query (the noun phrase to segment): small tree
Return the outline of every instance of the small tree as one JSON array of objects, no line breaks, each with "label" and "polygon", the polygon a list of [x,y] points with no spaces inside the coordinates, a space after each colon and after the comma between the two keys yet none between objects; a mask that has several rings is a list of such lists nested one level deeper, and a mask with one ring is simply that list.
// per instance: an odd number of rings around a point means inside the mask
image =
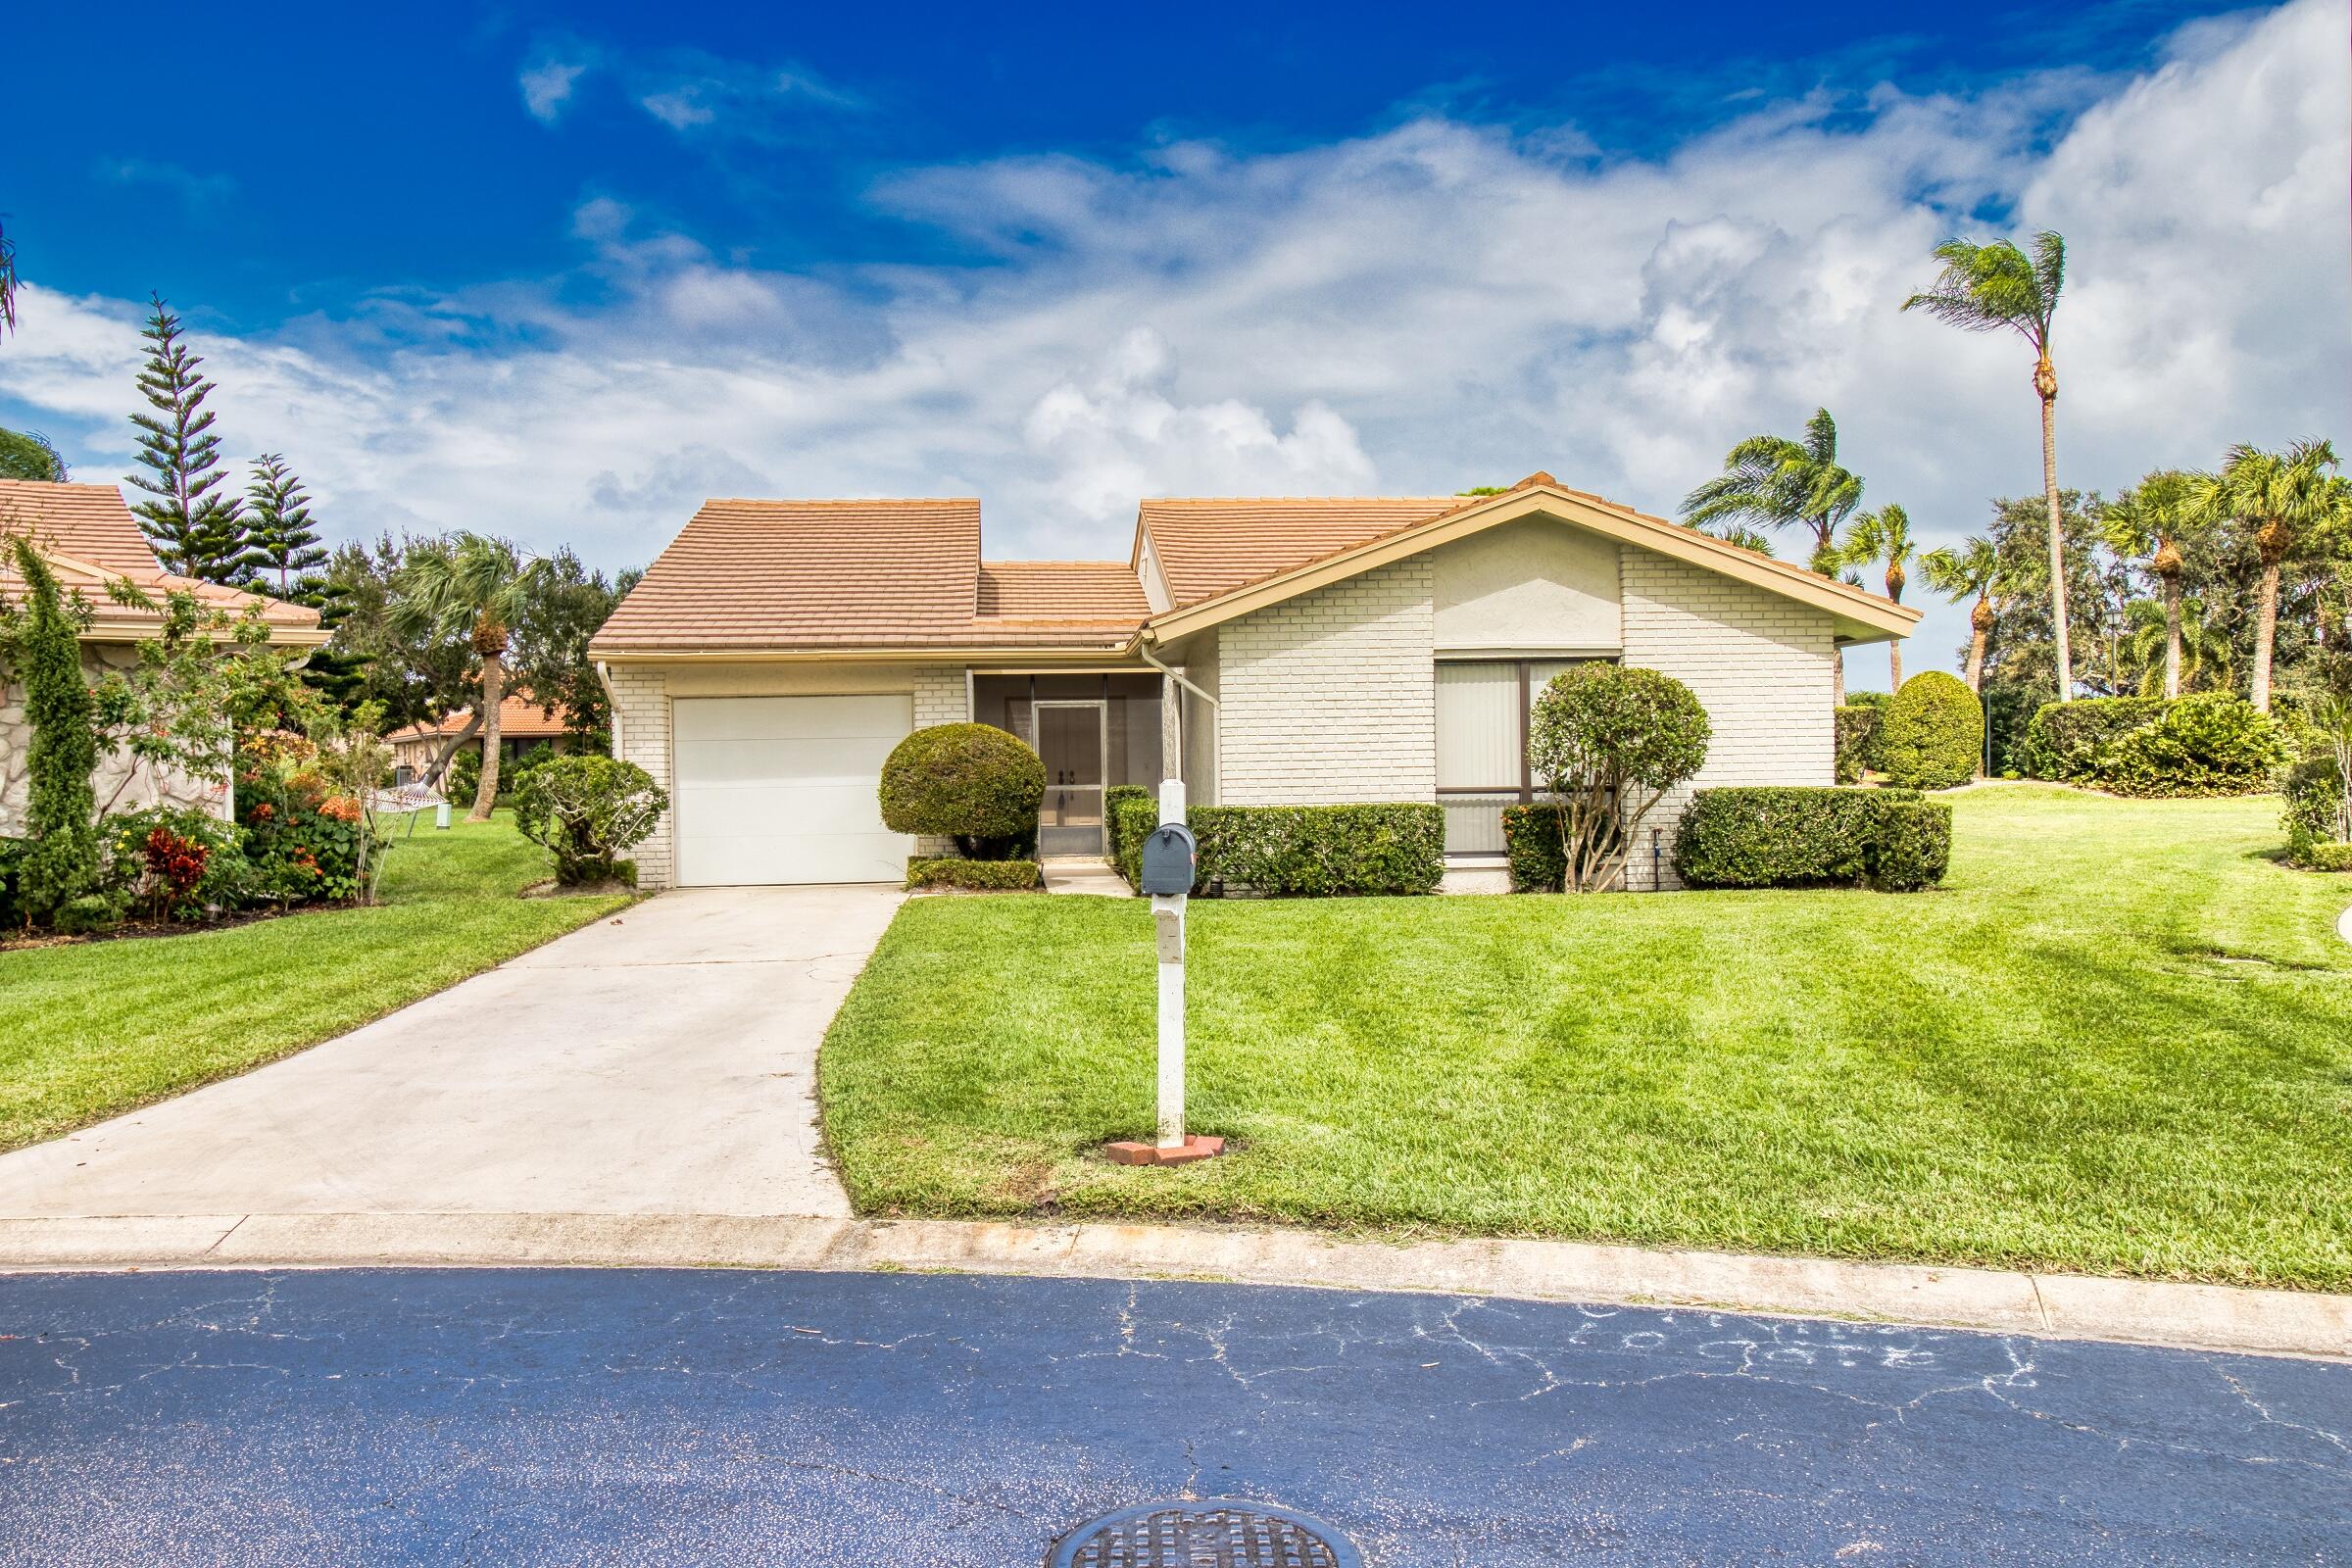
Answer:
[{"label": "small tree", "polygon": [[248,546],[240,502],[214,493],[226,475],[220,470],[220,437],[211,431],[217,416],[202,406],[216,384],[197,373],[203,360],[190,352],[182,338],[180,321],[157,296],[142,334],[149,344],[149,358],[136,383],[155,413],[130,416],[138,429],[139,461],[150,472],[127,475],[127,482],[154,497],[132,507],[164,565],[172,571],[220,583],[241,583],[259,566]]},{"label": "small tree", "polygon": [[878,792],[884,823],[894,832],[954,838],[961,854],[976,859],[1014,858],[1034,843],[1046,785],[1045,769],[1035,751],[1009,732],[982,723],[956,723],[918,729],[899,744],[885,762]]},{"label": "small tree", "polygon": [[1536,703],[1529,745],[1530,768],[1556,804],[1566,887],[1571,892],[1604,891],[1622,884],[1634,837],[1643,819],[1668,792],[1691,778],[1705,761],[1712,731],[1704,707],[1686,685],[1658,671],[1593,662],[1570,670],[1551,680]]},{"label": "small tree", "polygon": [[[275,575],[276,598],[292,600],[303,576],[325,564],[329,556],[319,542],[306,488],[278,454],[265,454],[253,463],[253,477],[248,489],[251,551],[258,570]],[[315,586],[304,601],[315,605],[320,597]]]},{"label": "small tree", "polygon": [[557,883],[569,886],[600,882],[630,875],[621,857],[652,833],[669,800],[641,766],[603,755],[561,756],[528,771],[515,791],[515,822],[523,836],[551,852]]},{"label": "small tree", "polygon": [[28,920],[47,923],[62,907],[95,889],[100,875],[100,855],[92,775],[99,754],[91,695],[80,664],[77,614],[87,611],[68,599],[44,559],[21,536],[10,541],[24,588],[24,609],[11,614],[6,643],[9,660],[25,691],[24,711],[31,733],[27,756],[26,846],[18,868],[22,899]]},{"label": "small tree", "polygon": [[70,477],[69,467],[52,443],[41,433],[0,428],[0,478],[47,482],[66,482]]}]

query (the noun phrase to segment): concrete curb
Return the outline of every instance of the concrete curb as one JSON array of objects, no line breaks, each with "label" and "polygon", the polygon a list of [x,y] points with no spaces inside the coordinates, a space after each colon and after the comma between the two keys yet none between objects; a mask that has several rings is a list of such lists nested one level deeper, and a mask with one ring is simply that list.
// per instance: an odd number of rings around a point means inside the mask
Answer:
[{"label": "concrete curb", "polygon": [[1337,1239],[1310,1232],[1140,1225],[614,1214],[255,1214],[240,1216],[0,1219],[0,1271],[110,1268],[427,1266],[747,1267],[845,1271],[939,1271],[1102,1279],[1188,1279],[1267,1285],[1698,1307],[1778,1315],[1820,1316],[2237,1352],[2352,1358],[2352,1296],[1989,1270],[1683,1251],[1529,1240],[1449,1240],[1401,1245]]}]

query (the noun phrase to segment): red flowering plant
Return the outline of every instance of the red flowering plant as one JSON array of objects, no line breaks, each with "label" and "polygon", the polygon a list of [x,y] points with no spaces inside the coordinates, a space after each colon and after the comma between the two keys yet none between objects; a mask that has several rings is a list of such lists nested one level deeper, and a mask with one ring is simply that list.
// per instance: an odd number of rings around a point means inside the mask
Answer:
[{"label": "red flowering plant", "polygon": [[104,825],[109,880],[122,898],[146,906],[150,919],[194,922],[242,906],[249,893],[250,871],[243,851],[243,834],[236,824],[205,811],[185,808],[160,808],[110,817]]}]

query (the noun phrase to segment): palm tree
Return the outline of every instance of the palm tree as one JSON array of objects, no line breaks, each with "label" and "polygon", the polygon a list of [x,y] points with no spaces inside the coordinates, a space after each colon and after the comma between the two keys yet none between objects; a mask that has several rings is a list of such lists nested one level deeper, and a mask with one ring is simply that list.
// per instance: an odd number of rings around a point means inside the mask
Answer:
[{"label": "palm tree", "polygon": [[1813,533],[1812,568],[1826,575],[1836,571],[1837,529],[1859,507],[1864,482],[1837,463],[1837,426],[1826,409],[1818,409],[1807,422],[1802,442],[1763,433],[1741,440],[1727,453],[1723,472],[1690,492],[1681,509],[1689,526],[1729,536],[1731,529],[1750,523],[1772,530],[1798,524]]},{"label": "palm tree", "polygon": [[2230,448],[2221,473],[2193,475],[2188,488],[2191,504],[2210,517],[2232,520],[2251,540],[2260,564],[2255,645],[2249,698],[2256,709],[2268,712],[2282,564],[2314,545],[2352,514],[2352,486],[2333,472],[2338,461],[2329,441],[2306,439],[2278,454],[2241,444]]},{"label": "palm tree", "polygon": [[17,296],[20,282],[15,242],[6,236],[4,223],[0,223],[0,335],[15,331],[17,323]]},{"label": "palm tree", "polygon": [[1972,637],[1966,666],[1966,680],[1971,692],[1981,692],[1985,649],[1997,615],[1992,601],[2000,576],[2000,556],[1992,542],[1981,536],[1972,536],[1955,549],[1948,547],[1933,550],[1921,557],[1922,569],[1931,588],[1955,602],[1973,595],[1977,599],[1971,612]]},{"label": "palm tree", "polygon": [[2036,352],[2034,384],[2040,402],[2044,489],[2046,501],[2058,700],[2072,697],[2065,557],[2055,455],[2054,415],[2058,384],[2050,355],[2051,324],[2064,281],[2065,246],[2061,235],[2047,229],[2034,235],[2032,256],[2007,239],[1982,245],[1963,239],[1948,240],[1934,251],[1943,269],[1929,289],[1906,298],[1901,310],[1923,309],[1938,320],[1972,331],[2015,330],[2025,337]]},{"label": "palm tree", "polygon": [[2144,694],[2153,673],[2162,668],[2168,678],[2177,673],[2180,691],[2228,690],[2232,685],[2233,652],[2227,627],[2219,615],[2208,615],[2203,600],[2189,596],[2170,605],[2144,599],[2133,601],[2126,611],[2128,629],[2123,652],[2138,690]]},{"label": "palm tree", "polygon": [[[1913,542],[1905,510],[1891,503],[1856,517],[1840,555],[1841,563],[1856,565],[1883,562],[1885,591],[1889,601],[1899,604],[1907,579],[1905,564],[1912,557]],[[1902,684],[1902,639],[1896,637],[1888,644],[1890,690],[1899,690]]]},{"label": "palm tree", "polygon": [[2162,600],[2164,630],[2163,696],[2174,699],[2180,695],[2182,647],[2181,579],[2185,562],[2180,546],[2187,533],[2198,526],[2201,512],[2193,503],[2191,475],[2176,470],[2157,470],[2146,475],[2135,488],[2125,491],[2102,509],[2100,518],[2106,542],[2116,555],[2127,560],[2145,559],[2145,569],[2159,580]]},{"label": "palm tree", "polygon": [[467,532],[454,534],[446,552],[419,552],[403,568],[391,617],[404,634],[467,638],[481,662],[480,693],[476,710],[481,726],[482,760],[477,795],[466,820],[487,821],[497,799],[500,767],[500,706],[506,691],[506,661],[512,633],[534,596],[543,590],[547,562],[522,555],[512,542]]}]

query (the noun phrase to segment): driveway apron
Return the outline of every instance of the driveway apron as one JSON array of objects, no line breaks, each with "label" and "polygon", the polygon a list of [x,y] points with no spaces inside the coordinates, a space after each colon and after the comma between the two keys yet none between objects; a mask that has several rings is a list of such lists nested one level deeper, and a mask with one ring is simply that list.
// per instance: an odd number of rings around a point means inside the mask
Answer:
[{"label": "driveway apron", "polygon": [[0,1159],[0,1217],[388,1212],[847,1215],[847,1198],[819,1154],[813,1067],[824,1031],[902,900],[898,890],[866,886],[685,890],[663,894],[344,1036],[279,1062]]}]

